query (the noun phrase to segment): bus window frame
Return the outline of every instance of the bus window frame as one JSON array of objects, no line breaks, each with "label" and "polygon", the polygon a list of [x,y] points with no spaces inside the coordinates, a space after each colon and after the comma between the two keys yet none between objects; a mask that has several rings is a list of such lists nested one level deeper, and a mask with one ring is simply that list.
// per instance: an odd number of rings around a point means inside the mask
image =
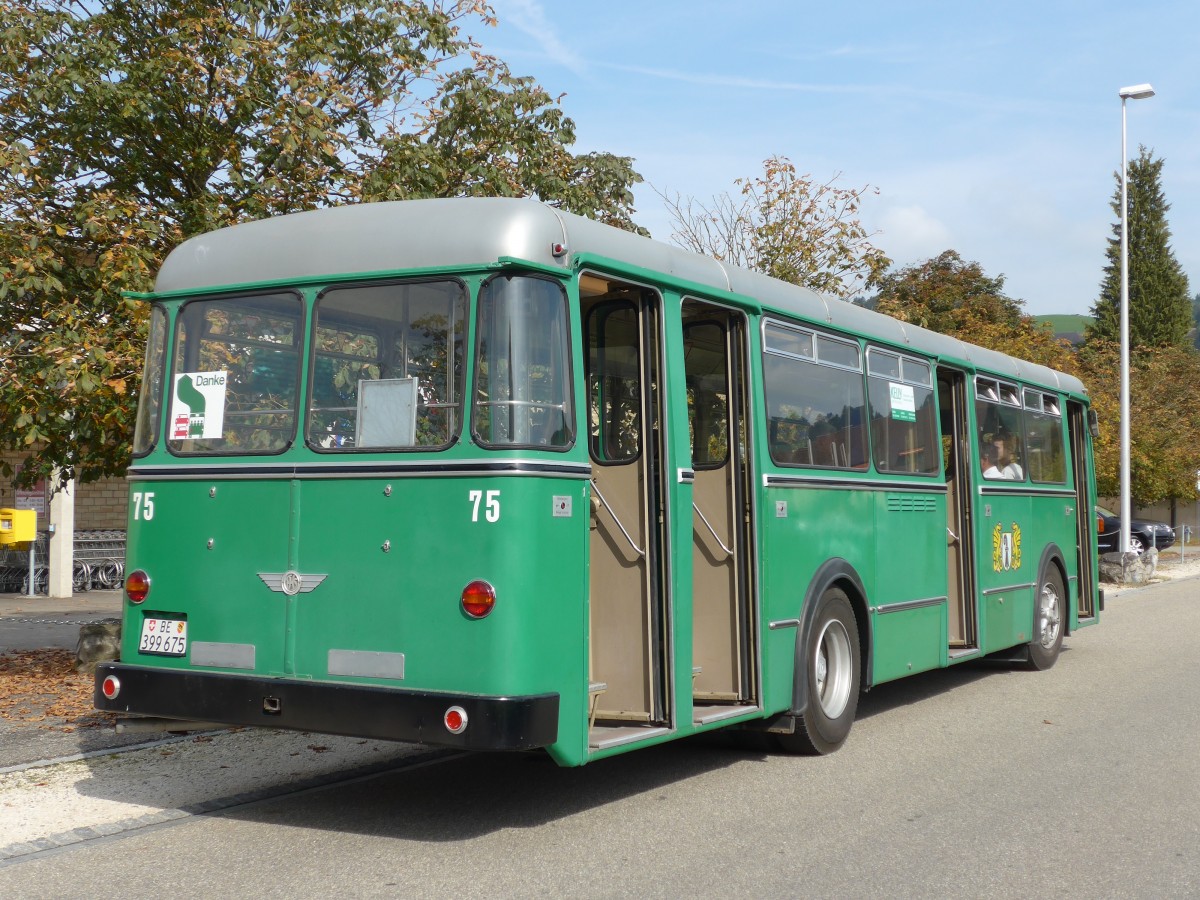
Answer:
[{"label": "bus window frame", "polygon": [[[571,452],[578,439],[578,412],[575,408],[576,367],[573,354],[572,321],[573,305],[564,280],[531,269],[507,267],[502,271],[494,273],[481,281],[470,304],[473,315],[469,314],[471,328],[469,369],[471,373],[469,389],[469,404],[464,397],[464,405],[469,411],[469,431],[472,441],[482,449],[494,451],[533,450],[560,453]],[[481,324],[483,299],[488,286],[499,279],[514,279],[519,278],[546,282],[557,287],[562,298],[563,320],[563,374],[562,409],[564,426],[567,430],[567,440],[561,445],[542,443],[496,443],[486,440],[476,431],[476,414],[478,403],[480,371],[480,346],[483,339]],[[542,405],[552,409],[552,404],[547,403]]]},{"label": "bus window frame", "polygon": [[[981,402],[1016,411],[1021,451],[1020,461],[1015,461],[1022,474],[1020,479],[1009,478],[1005,476],[989,477],[984,474],[982,467],[978,467],[981,483],[989,487],[1002,486],[1016,489],[1029,486],[1031,482],[1028,461],[1024,455],[1027,449],[1027,437],[1025,433],[1024,409],[1021,385],[987,373],[978,373],[974,376],[972,389],[977,435],[974,451],[982,456],[982,424],[979,420],[978,406]],[[990,386],[988,394],[980,391],[981,385]],[[1005,426],[1003,420],[998,418],[1000,425]],[[998,460],[993,460],[994,467]]]},{"label": "bus window frame", "polygon": [[[278,296],[292,296],[299,302],[299,314],[296,318],[297,332],[293,344],[297,358],[295,374],[295,393],[293,409],[293,424],[290,436],[279,449],[259,450],[243,447],[230,450],[190,452],[172,446],[173,442],[169,435],[165,439],[165,446],[172,456],[182,459],[217,458],[248,456],[265,457],[285,454],[294,447],[302,418],[301,402],[304,397],[304,382],[305,348],[309,324],[309,311],[304,293],[297,287],[277,287],[241,292],[231,292],[187,298],[177,309],[170,332],[168,374],[164,384],[164,401],[169,402],[166,391],[168,385],[173,386],[177,372],[175,362],[178,353],[181,330],[184,326],[188,308],[196,304],[217,303],[238,303],[255,297]],[[169,413],[165,418],[169,421]]]},{"label": "bus window frame", "polygon": [[[597,451],[603,448],[598,437],[596,446],[592,443],[591,426],[592,397],[589,384],[585,382],[583,386],[587,411],[588,427],[586,441],[590,463],[600,466],[610,466],[629,465],[640,460],[644,452],[646,429],[644,408],[639,403],[638,410],[636,451],[631,455],[619,457],[601,457]],[[584,353],[590,353],[591,315],[602,309],[610,313],[623,309],[632,311],[636,319],[640,312],[637,303],[627,298],[613,298],[596,303],[581,323]],[[642,382],[645,372],[644,346],[639,340],[635,346],[637,355],[638,391],[639,399],[644,389]],[[603,418],[598,423],[599,435],[603,435]],[[589,371],[590,359],[584,369],[585,378]]]},{"label": "bus window frame", "polygon": [[[834,472],[870,473],[872,467],[870,462],[871,444],[869,432],[869,421],[863,423],[864,433],[862,448],[865,456],[862,465],[826,465],[809,462],[776,459],[772,432],[773,424],[769,396],[766,357],[772,355],[808,364],[857,374],[864,416],[869,414],[864,348],[861,340],[821,330],[808,325],[791,322],[773,315],[762,317],[759,330],[761,343],[763,421],[767,430],[766,453],[775,466]],[[768,329],[773,327],[810,338],[811,356],[771,346],[768,337]],[[848,366],[832,359],[826,360],[821,358],[820,348],[822,339],[855,349],[858,359],[857,367]]]},{"label": "bus window frame", "polygon": [[[311,336],[306,361],[308,367],[302,425],[305,446],[314,452],[324,454],[441,452],[454,446],[460,441],[468,407],[467,353],[472,341],[469,333],[473,295],[470,284],[460,276],[448,275],[440,277],[390,278],[367,281],[339,281],[323,285],[312,300],[309,325]],[[416,284],[439,284],[456,283],[462,290],[463,363],[461,377],[458,428],[448,431],[448,438],[444,443],[424,445],[324,447],[312,440],[309,431],[309,417],[313,411],[314,386],[316,377],[317,331],[320,326],[319,311],[321,300],[331,291],[373,287],[406,286]],[[382,358],[392,350],[384,347],[385,332],[377,327],[367,328],[366,323],[376,320],[351,314],[345,318],[339,314],[334,318],[340,325],[353,324],[376,336],[378,350],[374,364],[382,367]]]},{"label": "bus window frame", "polygon": [[[876,457],[875,437],[872,417],[874,406],[871,400],[871,378],[890,382],[894,381],[905,385],[928,389],[936,401],[937,391],[934,376],[934,363],[930,360],[910,353],[906,353],[868,341],[865,351],[866,396],[868,429],[868,446],[872,469],[881,476],[895,476],[940,479],[944,476],[942,458],[941,441],[943,436],[936,415],[933,421],[932,437],[937,446],[930,449],[937,464],[929,471],[908,471],[892,468],[881,468]],[[889,374],[872,372],[871,365],[872,360],[882,355],[896,360],[898,374],[894,377]],[[906,374],[906,363],[921,367],[924,371],[923,379]]]},{"label": "bus window frame", "polygon": [[[726,436],[725,454],[721,459],[697,462],[694,452],[691,453],[691,465],[695,471],[716,471],[727,465],[730,459],[730,446],[737,437],[733,432],[731,417],[731,408],[730,395],[733,389],[729,379],[730,359],[726,343],[723,359],[725,363],[725,369],[723,373],[725,388],[725,403],[723,413]],[[716,318],[695,320],[685,323],[682,329],[685,343],[688,329],[704,326],[716,328],[724,335],[726,325]],[[694,451],[694,441],[692,433],[693,422],[689,413],[689,448]],[[713,305],[710,301],[688,295],[682,302],[692,301]],[[686,354],[682,365],[686,375]]]},{"label": "bus window frame", "polygon": [[[1062,402],[1059,396],[1042,388],[1022,386],[1022,422],[1025,433],[1026,449],[1026,473],[1030,483],[1040,485],[1064,485],[1068,483],[1070,471],[1067,462],[1067,438],[1063,431],[1065,422],[1062,412]],[[1031,454],[1029,446],[1029,423],[1025,418],[1029,414],[1058,422],[1058,449],[1063,459],[1061,477],[1054,479],[1035,478],[1032,460],[1028,458]]]},{"label": "bus window frame", "polygon": [[[131,455],[133,459],[143,458],[154,452],[161,438],[164,419],[163,408],[166,400],[165,387],[170,379],[168,372],[170,361],[168,351],[172,345],[173,323],[168,309],[163,303],[155,302],[151,304],[150,322],[148,326],[138,406],[135,415],[135,425]],[[137,439],[139,431],[137,425],[141,422],[143,406],[152,398],[155,405],[150,413],[151,421],[147,422],[148,439],[143,449],[138,449]],[[151,371],[151,355],[154,351],[155,325],[161,325],[157,365]],[[152,390],[146,390],[148,382]]]}]

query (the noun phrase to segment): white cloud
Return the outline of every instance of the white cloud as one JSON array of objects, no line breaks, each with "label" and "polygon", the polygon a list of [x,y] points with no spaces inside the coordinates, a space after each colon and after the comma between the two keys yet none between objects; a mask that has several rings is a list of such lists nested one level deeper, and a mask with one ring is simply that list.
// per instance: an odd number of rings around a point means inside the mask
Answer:
[{"label": "white cloud", "polygon": [[586,63],[579,55],[560,38],[542,6],[537,0],[496,0],[493,4],[504,23],[513,26],[533,39],[545,55],[558,64],[581,76],[587,68]]},{"label": "white cloud", "polygon": [[882,249],[901,267],[931,258],[953,247],[950,229],[940,220],[920,205],[886,207],[876,216],[879,233],[873,239],[874,243]]}]

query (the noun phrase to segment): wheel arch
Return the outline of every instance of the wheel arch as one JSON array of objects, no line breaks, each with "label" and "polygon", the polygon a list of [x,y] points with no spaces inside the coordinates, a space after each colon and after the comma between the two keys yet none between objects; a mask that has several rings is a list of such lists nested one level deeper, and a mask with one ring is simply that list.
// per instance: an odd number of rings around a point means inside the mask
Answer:
[{"label": "wheel arch", "polygon": [[[1035,592],[1034,616],[1038,615],[1036,598],[1041,590],[1043,578],[1049,567],[1053,566],[1057,569],[1063,585],[1067,592],[1066,601],[1068,608],[1063,611],[1063,636],[1071,635],[1070,622],[1071,618],[1070,609],[1077,605],[1077,599],[1072,599],[1070,589],[1071,581],[1066,570],[1065,556],[1057,544],[1051,542],[1044,547],[1038,565]],[[1076,590],[1080,589],[1076,578]],[[1033,624],[1031,621],[1031,635]]]},{"label": "wheel arch", "polygon": [[808,689],[808,669],[804,659],[805,649],[808,645],[818,600],[825,591],[831,588],[841,588],[848,598],[855,614],[860,650],[860,684],[864,690],[870,687],[869,675],[872,669],[873,646],[870,632],[866,591],[862,578],[854,567],[845,559],[833,558],[822,564],[811,579],[804,596],[794,653],[794,671],[791,715],[801,716],[806,712]]}]

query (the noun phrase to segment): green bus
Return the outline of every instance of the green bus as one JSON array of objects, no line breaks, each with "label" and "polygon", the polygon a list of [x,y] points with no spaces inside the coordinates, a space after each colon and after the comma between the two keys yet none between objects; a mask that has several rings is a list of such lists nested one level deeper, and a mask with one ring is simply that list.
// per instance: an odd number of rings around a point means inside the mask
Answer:
[{"label": "green bus", "polygon": [[892,679],[993,655],[1043,670],[1055,664],[1064,635],[1099,620],[1091,412],[1078,379],[528,200],[488,198],[366,204],[294,214],[219,230],[184,242],[165,261],[155,283],[132,466],[121,662],[98,667],[94,700],[100,709],[188,720],[277,727],[472,749],[545,749],[561,765],[574,765],[722,726],[764,731],[784,750],[830,753],[847,739],[861,691]]}]

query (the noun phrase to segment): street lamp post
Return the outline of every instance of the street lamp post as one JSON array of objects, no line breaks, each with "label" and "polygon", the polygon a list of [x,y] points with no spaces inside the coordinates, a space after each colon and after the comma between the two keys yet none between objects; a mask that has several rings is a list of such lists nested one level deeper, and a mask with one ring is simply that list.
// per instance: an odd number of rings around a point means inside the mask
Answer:
[{"label": "street lamp post", "polygon": [[1121,239],[1120,254],[1121,276],[1120,325],[1120,524],[1119,550],[1123,554],[1129,551],[1131,514],[1130,487],[1131,472],[1130,451],[1130,379],[1128,253],[1128,205],[1127,192],[1128,172],[1126,138],[1126,100],[1131,99],[1144,99],[1154,96],[1154,91],[1149,83],[1120,88],[1119,92],[1122,108],[1121,152],[1122,160],[1121,195]]}]

